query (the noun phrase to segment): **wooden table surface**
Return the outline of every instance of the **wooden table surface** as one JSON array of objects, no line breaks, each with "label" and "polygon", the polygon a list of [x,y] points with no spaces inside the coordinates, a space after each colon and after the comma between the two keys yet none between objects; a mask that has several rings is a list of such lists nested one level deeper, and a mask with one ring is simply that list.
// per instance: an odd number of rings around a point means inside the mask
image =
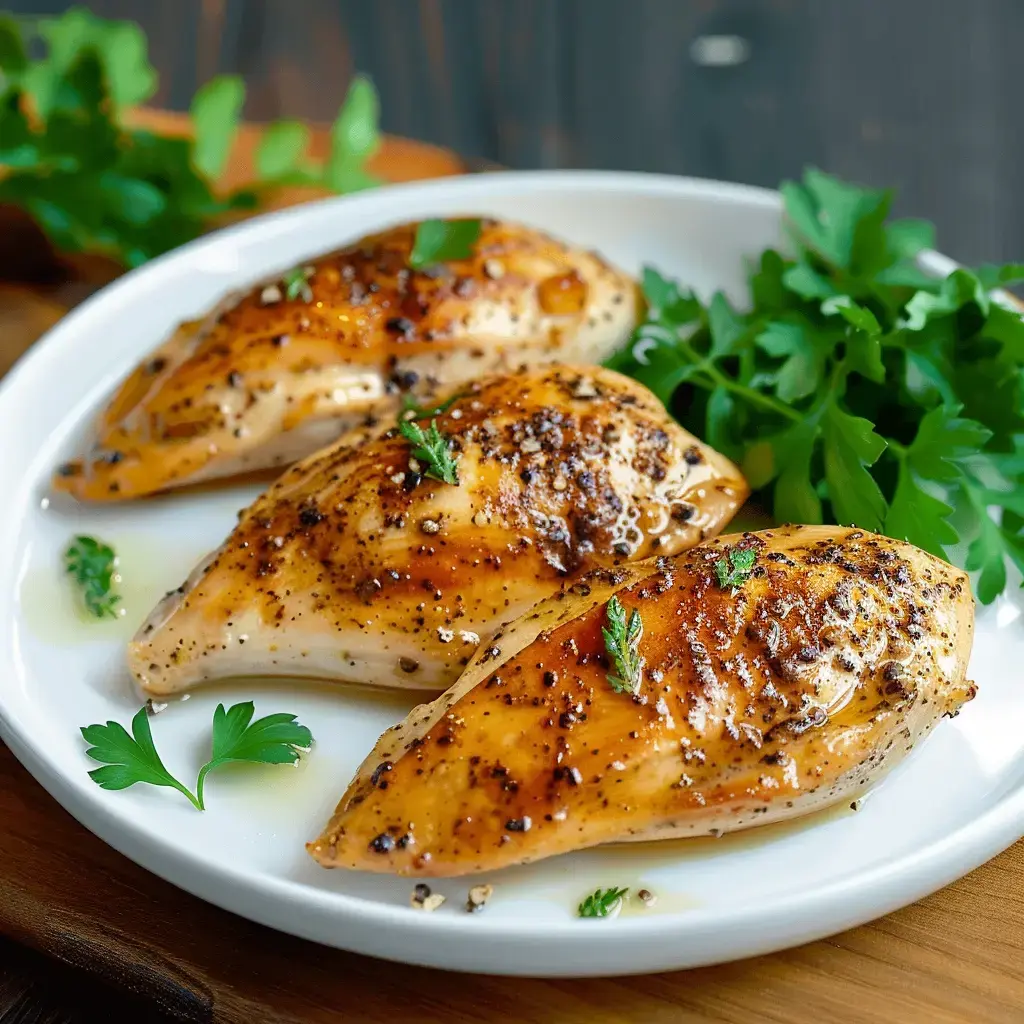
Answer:
[{"label": "wooden table surface", "polygon": [[[726,1022],[730,1024],[888,1024],[919,1021],[931,1024],[1009,1024],[1024,1021],[1024,841],[952,886],[910,907],[863,927],[790,951],[713,968],[634,978],[574,981],[499,979],[406,967],[329,949],[273,932],[204,903],[151,875],[108,848],[60,808],[0,744],[0,1024],[85,1021],[294,1022],[361,1021],[531,1022]],[[43,289],[0,284],[0,373],[89,289],[87,284],[59,280]],[[389,139],[377,163],[381,174],[395,180],[457,172],[461,165],[450,153]],[[251,151],[252,135],[246,132],[234,160],[235,174]]]}]

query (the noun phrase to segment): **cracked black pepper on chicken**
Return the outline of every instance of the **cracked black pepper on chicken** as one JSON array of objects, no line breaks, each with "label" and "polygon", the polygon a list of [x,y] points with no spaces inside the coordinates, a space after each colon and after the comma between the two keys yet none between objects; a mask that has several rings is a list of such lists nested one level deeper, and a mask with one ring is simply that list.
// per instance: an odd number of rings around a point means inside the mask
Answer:
[{"label": "cracked black pepper on chicken", "polygon": [[[719,538],[679,555],[593,571],[492,638],[449,691],[382,735],[309,852],[324,866],[415,875],[458,875],[508,866],[603,843],[718,833],[793,817],[859,795],[902,758],[945,715],[953,715],[976,691],[965,675],[973,628],[973,601],[965,574],[910,545],[857,530],[832,527],[784,527],[763,532]],[[642,679],[635,693],[615,692],[609,684],[610,664],[602,632],[611,595],[642,618]],[[757,555],[751,574],[736,585],[722,586],[721,560],[746,549]]]},{"label": "cracked black pepper on chicken", "polygon": [[500,625],[595,566],[619,564],[657,552],[675,553],[721,531],[749,493],[736,466],[680,428],[645,388],[615,372],[595,367],[560,367],[492,378],[471,388],[443,411],[421,422],[436,424],[457,471],[457,485],[433,479],[397,428],[358,448],[341,441],[292,468],[247,510],[226,543],[160,604],[129,646],[129,665],[144,690],[154,695],[178,692],[205,680],[241,674],[299,675],[380,685],[441,689],[452,683],[481,643]]},{"label": "cracked black pepper on chicken", "polygon": [[400,225],[283,272],[225,300],[207,315],[183,324],[134,370],[101,414],[89,452],[57,469],[53,486],[82,500],[115,502],[205,480],[291,463],[344,435],[356,444],[375,434],[378,420],[396,415],[400,392],[424,398],[438,389],[503,371],[555,363],[600,362],[625,343],[637,321],[638,295],[634,281],[593,253],[560,242],[533,228],[486,219],[471,256],[416,271],[408,266],[417,224]]}]

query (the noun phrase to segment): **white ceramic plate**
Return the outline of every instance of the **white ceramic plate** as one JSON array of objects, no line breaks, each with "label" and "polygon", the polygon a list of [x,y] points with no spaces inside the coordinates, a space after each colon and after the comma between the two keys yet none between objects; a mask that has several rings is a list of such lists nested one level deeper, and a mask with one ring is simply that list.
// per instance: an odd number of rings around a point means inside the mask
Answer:
[{"label": "white ceramic plate", "polygon": [[[769,951],[842,930],[917,899],[982,863],[1024,833],[1024,623],[1012,598],[981,614],[971,669],[981,692],[957,719],[945,722],[859,809],[714,840],[673,841],[586,852],[494,874],[495,896],[482,914],[464,913],[467,879],[438,882],[449,902],[433,915],[409,909],[410,881],[319,869],[304,852],[377,735],[417,701],[413,697],[272,682],[201,691],[152,720],[154,736],[170,770],[192,780],[204,759],[214,704],[255,697],[258,713],[290,710],[311,726],[318,742],[302,768],[258,768],[211,776],[203,815],[171,791],[142,786],[114,794],[92,784],[79,726],[114,718],[126,724],[139,706],[122,664],[122,643],[159,595],[180,582],[197,557],[222,539],[256,491],[235,486],[104,508],[45,501],[50,471],[79,443],[93,413],[128,369],[179,320],[203,310],[233,287],[397,220],[477,212],[521,219],[596,248],[631,271],[648,261],[705,291],[720,287],[743,301],[743,258],[779,241],[779,204],[774,193],[701,181],[641,175],[561,172],[489,175],[392,188],[276,213],[203,239],[122,278],[62,321],[7,378],[0,390],[0,536],[0,734],[37,779],[80,821],[131,859],[206,900],[287,932],[376,956],[467,971],[561,976],[642,972],[698,965]],[[59,568],[61,552],[72,532],[91,532],[114,543],[122,554],[126,621],[106,626],[78,624]],[[575,905],[595,885],[646,886],[660,897],[654,908],[629,907],[617,920],[576,920]]]}]

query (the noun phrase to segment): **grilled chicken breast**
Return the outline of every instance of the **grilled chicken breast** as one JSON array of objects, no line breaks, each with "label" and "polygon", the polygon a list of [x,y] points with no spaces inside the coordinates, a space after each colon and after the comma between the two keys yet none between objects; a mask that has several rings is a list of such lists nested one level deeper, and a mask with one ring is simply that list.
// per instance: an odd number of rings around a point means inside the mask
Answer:
[{"label": "grilled chicken breast", "polygon": [[130,375],[99,419],[94,446],[84,457],[59,467],[54,486],[84,500],[103,501],[136,497],[198,481],[291,463],[345,434],[356,444],[379,418],[395,414],[397,391],[407,390],[424,399],[438,387],[479,379],[489,373],[552,363],[599,362],[627,340],[637,318],[636,284],[595,254],[563,244],[534,229],[488,219],[470,257],[414,272],[408,265],[417,225],[404,224],[283,273],[231,298],[204,318],[182,325]]},{"label": "grilled chicken breast", "polygon": [[428,466],[411,458],[411,445],[396,429],[357,449],[341,442],[292,468],[245,512],[227,542],[161,603],[130,645],[129,665],[143,689],[152,694],[170,694],[209,679],[242,674],[299,675],[394,686],[442,689],[454,681],[478,646],[496,627],[596,565],[612,566],[659,551],[674,553],[722,530],[747,495],[747,486],[734,465],[674,424],[656,398],[638,384],[608,369],[551,368],[496,377],[469,390],[442,413],[418,421],[427,431],[434,422],[456,458],[457,486],[425,476]]},{"label": "grilled chicken breast", "polygon": [[[415,875],[446,876],[495,869],[603,843],[723,832],[792,817],[857,795],[897,762],[945,715],[954,715],[975,689],[964,677],[972,640],[973,602],[965,574],[908,544],[854,530],[823,527],[790,527],[717,539],[678,556],[588,574],[492,639],[452,689],[381,736],[310,853],[324,866]],[[602,632],[612,594],[643,623],[635,654],[645,661],[636,693],[615,691]],[[756,551],[752,576],[732,586],[730,553]]]}]

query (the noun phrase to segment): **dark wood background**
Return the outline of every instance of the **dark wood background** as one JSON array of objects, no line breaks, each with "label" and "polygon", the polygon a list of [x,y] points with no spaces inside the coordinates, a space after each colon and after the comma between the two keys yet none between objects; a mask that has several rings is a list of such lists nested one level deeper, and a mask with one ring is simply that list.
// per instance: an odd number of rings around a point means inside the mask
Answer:
[{"label": "dark wood background", "polygon": [[[249,82],[248,117],[332,119],[354,68],[372,75],[382,96],[385,129],[431,141],[512,167],[589,167],[673,172],[771,185],[811,163],[860,182],[899,189],[899,211],[935,220],[943,249],[968,262],[1024,257],[1024,138],[1018,83],[1024,45],[1024,4],[1019,0],[95,0],[87,5],[101,15],[136,18],[146,29],[162,83],[157,103],[184,110],[197,85],[217,71],[240,71]],[[51,13],[69,5],[41,0],[8,0],[6,6],[21,14]],[[739,62],[715,64],[715,38],[735,52]]]}]

